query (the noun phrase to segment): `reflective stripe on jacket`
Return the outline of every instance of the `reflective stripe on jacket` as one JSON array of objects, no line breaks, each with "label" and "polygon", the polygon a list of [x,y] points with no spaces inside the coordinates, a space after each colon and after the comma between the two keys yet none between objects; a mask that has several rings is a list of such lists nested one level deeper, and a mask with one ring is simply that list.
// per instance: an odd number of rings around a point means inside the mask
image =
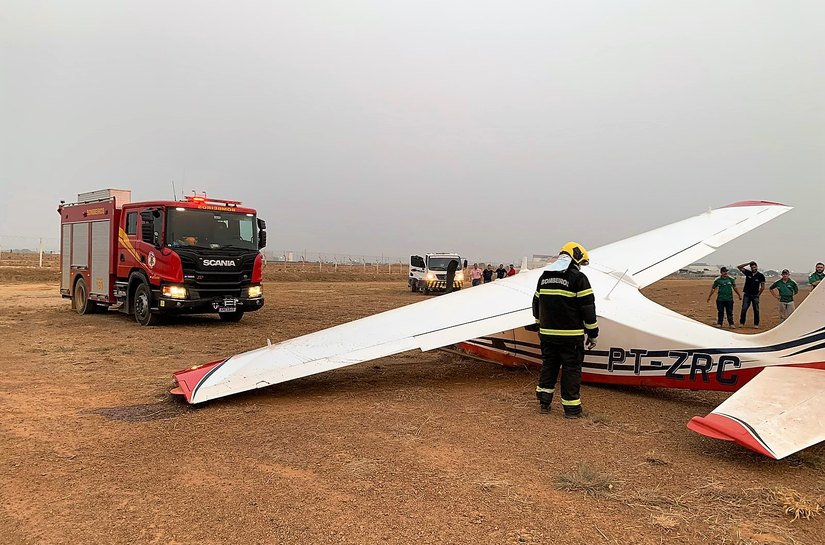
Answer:
[{"label": "reflective stripe on jacket", "polygon": [[[533,301],[533,314],[539,326],[539,333],[545,336],[554,337],[560,340],[574,340],[582,337],[585,333],[592,338],[597,337],[599,333],[595,307],[595,299],[588,278],[570,260],[564,261],[563,257],[547,268],[539,279]],[[563,268],[565,263],[570,266]]]}]

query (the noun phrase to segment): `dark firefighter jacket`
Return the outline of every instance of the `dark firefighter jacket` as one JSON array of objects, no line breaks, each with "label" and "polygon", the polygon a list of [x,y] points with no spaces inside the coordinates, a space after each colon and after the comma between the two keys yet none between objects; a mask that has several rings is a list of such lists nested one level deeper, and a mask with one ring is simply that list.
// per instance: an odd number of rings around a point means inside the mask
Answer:
[{"label": "dark firefighter jacket", "polygon": [[555,340],[574,340],[581,341],[585,333],[592,338],[597,337],[599,332],[595,308],[595,299],[588,278],[574,264],[564,268],[564,262],[572,263],[568,260],[560,259],[544,271],[538,282],[532,305],[533,314],[539,327],[539,333]]}]

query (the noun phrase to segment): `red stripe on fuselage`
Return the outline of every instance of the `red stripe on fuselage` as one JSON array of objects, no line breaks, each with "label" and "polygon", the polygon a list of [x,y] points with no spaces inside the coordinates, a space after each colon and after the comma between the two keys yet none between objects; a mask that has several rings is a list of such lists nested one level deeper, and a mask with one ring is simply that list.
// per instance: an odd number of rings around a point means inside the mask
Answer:
[{"label": "red stripe on fuselage", "polygon": [[541,364],[508,354],[495,349],[486,348],[478,345],[462,342],[454,345],[460,350],[490,362],[498,364],[507,367],[519,368],[525,366],[540,367]]},{"label": "red stripe on fuselage", "polygon": [[[691,381],[689,374],[680,374],[685,378],[677,379],[666,375],[668,367],[662,367],[661,374],[653,375],[649,374],[633,375],[610,373],[594,373],[583,368],[582,381],[590,383],[623,385],[630,386],[657,387],[698,390],[724,391],[731,392],[736,391],[758,374],[764,367],[757,367],[738,369],[726,369],[724,373],[725,377],[737,376],[736,384],[725,384],[713,379],[714,371],[708,372],[709,382],[704,382],[701,373],[696,373],[695,378]],[[541,363],[525,359],[502,351],[498,349],[484,347],[470,342],[463,342],[455,345],[461,350],[490,362],[495,363],[508,367],[540,367]],[[797,367],[825,369],[825,362],[812,362],[803,364],[790,364],[786,367]]]},{"label": "red stripe on fuselage", "polygon": [[787,206],[781,203],[769,201],[740,201],[721,207],[724,208],[738,207],[753,206]]}]

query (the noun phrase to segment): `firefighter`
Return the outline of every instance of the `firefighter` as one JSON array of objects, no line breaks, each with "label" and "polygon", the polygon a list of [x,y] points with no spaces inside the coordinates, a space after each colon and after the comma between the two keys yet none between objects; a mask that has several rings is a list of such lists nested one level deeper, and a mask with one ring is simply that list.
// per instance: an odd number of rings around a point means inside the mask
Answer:
[{"label": "firefighter", "polygon": [[585,347],[589,350],[595,347],[599,331],[595,308],[595,299],[588,278],[579,268],[589,262],[588,251],[578,243],[569,242],[562,247],[557,260],[545,268],[538,282],[532,306],[536,324],[528,329],[539,331],[543,363],[536,392],[542,414],[549,412],[560,369],[562,373],[560,391],[565,418],[581,418],[588,415],[583,410],[579,394]]}]

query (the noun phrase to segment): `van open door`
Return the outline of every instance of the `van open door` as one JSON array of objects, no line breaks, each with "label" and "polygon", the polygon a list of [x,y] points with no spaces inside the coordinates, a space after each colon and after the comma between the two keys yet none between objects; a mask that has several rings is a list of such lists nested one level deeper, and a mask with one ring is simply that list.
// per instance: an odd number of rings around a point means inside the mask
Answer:
[{"label": "van open door", "polygon": [[423,280],[426,268],[424,257],[416,255],[410,256],[410,262],[408,282],[408,286],[412,292],[419,292],[419,281]]}]

